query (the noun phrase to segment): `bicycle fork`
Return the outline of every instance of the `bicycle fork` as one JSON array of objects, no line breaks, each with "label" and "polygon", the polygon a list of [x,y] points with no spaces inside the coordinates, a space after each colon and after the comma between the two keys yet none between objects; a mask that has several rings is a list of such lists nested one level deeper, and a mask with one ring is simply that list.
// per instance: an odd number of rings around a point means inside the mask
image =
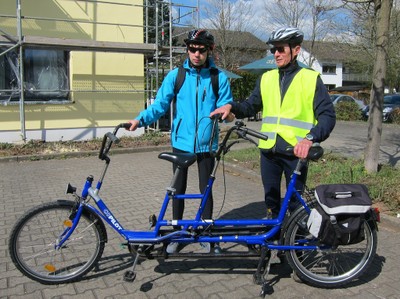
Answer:
[{"label": "bicycle fork", "polygon": [[55,247],[55,251],[61,249],[64,244],[69,238],[74,231],[77,226],[79,222],[79,220],[82,214],[83,208],[79,203],[76,203],[76,204],[73,209],[74,209],[71,213],[70,217],[63,222],[63,225],[66,227],[62,233],[56,241]]}]

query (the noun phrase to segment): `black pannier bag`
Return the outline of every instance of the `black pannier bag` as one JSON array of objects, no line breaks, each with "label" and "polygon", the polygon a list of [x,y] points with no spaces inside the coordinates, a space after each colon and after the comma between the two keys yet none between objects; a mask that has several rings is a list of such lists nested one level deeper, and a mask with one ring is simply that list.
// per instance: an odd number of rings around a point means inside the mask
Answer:
[{"label": "black pannier bag", "polygon": [[365,214],[371,209],[372,202],[369,196],[367,186],[360,184],[330,184],[317,186],[315,190],[315,195],[318,203],[316,207],[312,209],[307,224],[310,233],[315,237],[319,238],[321,243],[334,246],[341,245],[346,245],[358,243],[364,240],[364,224]]}]

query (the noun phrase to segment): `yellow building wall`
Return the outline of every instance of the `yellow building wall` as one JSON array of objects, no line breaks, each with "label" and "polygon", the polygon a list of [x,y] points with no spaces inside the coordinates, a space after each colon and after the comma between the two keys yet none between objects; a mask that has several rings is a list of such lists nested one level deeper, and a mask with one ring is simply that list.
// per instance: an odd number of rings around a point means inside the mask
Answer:
[{"label": "yellow building wall", "polygon": [[[112,127],[135,117],[144,106],[144,63],[143,54],[73,51],[70,54],[70,75],[71,103],[65,104],[25,104],[25,126],[27,133],[31,130],[46,130],[103,127]],[[23,19],[22,28],[23,35],[117,42],[143,43],[143,35],[143,0],[117,0],[125,5],[67,0],[43,0],[37,1],[21,0],[22,15],[27,17]],[[15,132],[21,129],[19,105],[0,106],[0,131]],[[0,18],[0,29],[12,35],[17,35],[16,27],[17,23],[15,18]],[[16,0],[1,0],[0,14],[16,15]],[[81,22],[69,22],[53,19],[75,19]],[[50,18],[54,20],[38,20],[41,18]],[[107,25],[103,23],[112,23],[118,25]],[[95,22],[103,24],[93,24],[89,22]]]}]

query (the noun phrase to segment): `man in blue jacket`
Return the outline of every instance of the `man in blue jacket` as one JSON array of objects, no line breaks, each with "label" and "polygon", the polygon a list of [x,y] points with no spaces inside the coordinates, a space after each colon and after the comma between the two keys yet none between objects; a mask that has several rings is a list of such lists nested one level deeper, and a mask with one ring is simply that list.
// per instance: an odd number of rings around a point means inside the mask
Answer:
[{"label": "man in blue jacket", "polygon": [[[209,141],[211,137],[211,120],[208,115],[215,109],[233,101],[230,85],[227,76],[222,72],[218,70],[218,80],[219,84],[218,95],[214,95],[211,79],[211,69],[217,69],[211,56],[215,45],[214,38],[208,31],[198,29],[190,31],[185,42],[187,49],[188,56],[183,65],[186,72],[185,81],[176,96],[173,114],[173,121],[171,131],[171,141],[173,152],[181,153],[186,152],[197,154],[199,185],[200,193],[206,188],[209,176],[214,166],[214,160],[209,153]],[[174,68],[164,79],[153,104],[143,111],[133,120],[129,121],[132,125],[129,130],[133,131],[140,127],[147,126],[156,121],[168,111],[175,96],[174,89],[178,74],[178,68]],[[181,176],[177,179],[176,194],[185,194],[188,174],[187,170],[181,172]],[[173,219],[182,219],[184,210],[184,200],[177,200],[173,199]],[[202,215],[203,219],[212,219],[213,203],[213,198],[211,193]],[[170,243],[167,248],[168,253],[176,252],[178,243]],[[216,151],[218,146],[218,135],[212,143],[212,151]],[[174,172],[177,165],[173,165]],[[205,247],[210,250],[209,244]]]}]

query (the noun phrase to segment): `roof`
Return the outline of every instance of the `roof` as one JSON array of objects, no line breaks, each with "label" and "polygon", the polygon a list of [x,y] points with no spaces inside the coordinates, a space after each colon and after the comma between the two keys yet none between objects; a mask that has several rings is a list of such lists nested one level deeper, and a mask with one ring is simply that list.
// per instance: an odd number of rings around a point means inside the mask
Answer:
[{"label": "roof", "polygon": [[[235,31],[227,30],[223,31],[215,29],[206,29],[214,36],[216,45],[220,45],[225,39],[228,47],[237,48],[241,48],[252,49],[258,51],[266,51],[267,47],[266,43],[259,39],[250,32],[242,31]],[[175,27],[173,33],[174,37],[176,37],[177,41],[176,45],[179,46],[184,45],[184,40],[187,36],[187,32],[188,32],[194,28],[182,27]],[[224,34],[224,36],[221,35]]]},{"label": "roof", "polygon": [[311,54],[320,61],[339,61],[348,62],[357,58],[362,57],[362,55],[366,55],[366,52],[361,48],[347,43],[343,43],[324,41],[314,41],[312,50],[311,52],[312,42],[310,41],[304,41],[302,44],[302,48]]},{"label": "roof", "polygon": [[[277,68],[275,61],[274,55],[270,54],[263,58],[252,62],[243,66],[239,67],[239,70],[246,71],[256,74],[261,74],[267,71],[268,70]],[[309,67],[303,63],[299,61],[298,60],[298,64],[302,67],[307,68]]]}]

